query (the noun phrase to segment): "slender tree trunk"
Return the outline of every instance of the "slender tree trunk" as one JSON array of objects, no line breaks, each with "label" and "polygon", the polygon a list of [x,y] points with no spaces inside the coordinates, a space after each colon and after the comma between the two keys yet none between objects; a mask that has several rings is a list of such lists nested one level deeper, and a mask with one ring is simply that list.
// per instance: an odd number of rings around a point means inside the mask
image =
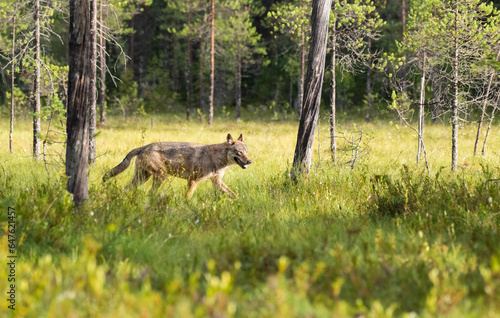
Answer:
[{"label": "slender tree trunk", "polygon": [[187,35],[187,55],[186,76],[186,120],[188,121],[190,120],[191,102],[191,45],[191,0],[188,1],[187,20],[187,26],[188,30]]},{"label": "slender tree trunk", "polygon": [[68,191],[72,194],[76,207],[88,199],[88,179],[87,175],[88,165],[90,113],[91,105],[95,103],[96,56],[94,47],[95,33],[91,33],[92,18],[95,20],[95,3],[87,0],[70,0],[70,34],[69,47],[70,55],[69,68],[67,130],[66,171],[68,178]]},{"label": "slender tree trunk", "polygon": [[34,101],[35,99],[34,107],[33,128],[33,157],[37,160],[39,159],[41,152],[41,145],[40,141],[39,136],[41,129],[40,124],[41,126],[40,111],[40,45],[40,9],[39,0],[35,0],[34,5],[34,13],[35,35],[35,68],[34,91]]},{"label": "slender tree trunk", "polygon": [[[479,121],[478,122],[478,126],[474,147],[474,156],[475,156],[477,152],[477,148],[483,121],[484,121],[484,116],[486,111],[487,105],[488,97],[490,94],[491,87],[493,80],[495,76],[495,72],[493,70],[488,81],[488,83],[485,97],[483,103],[482,109]],[[500,56],[500,51],[499,51],[496,56],[496,60],[498,60]]]},{"label": "slender tree trunk", "polygon": [[132,30],[130,34],[130,66],[133,72],[134,72],[134,58],[135,60],[134,52],[135,54],[134,50],[135,38],[134,39],[135,32],[135,28],[134,30],[135,25],[134,22],[134,18],[135,14],[132,14],[131,21],[131,30]]},{"label": "slender tree trunk", "polygon": [[208,121],[209,125],[212,125],[213,121],[213,117],[214,95],[214,75],[215,71],[214,56],[215,33],[215,0],[211,0],[212,13],[211,14],[211,62],[210,83],[210,87],[209,110],[209,117]]},{"label": "slender tree trunk", "polygon": [[[367,100],[366,110],[365,121],[368,122],[370,121],[372,104],[372,97],[371,76],[371,66],[369,66],[367,72],[366,84]],[[368,41],[368,54],[372,55],[371,54],[371,38],[369,38]]]},{"label": "slender tree trunk", "polygon": [[292,108],[293,106],[293,83],[292,78],[290,78],[289,89],[289,107]]},{"label": "slender tree trunk", "polygon": [[242,61],[240,48],[238,46],[237,61],[236,84],[236,119],[238,122],[241,118],[241,81],[242,73],[241,75],[242,69]]},{"label": "slender tree trunk", "polygon": [[13,153],[13,133],[14,129],[15,109],[15,98],[14,94],[15,82],[15,54],[16,32],[16,24],[17,6],[17,2],[14,5],[13,27],[12,36],[12,47],[11,54],[12,52],[11,71],[11,108],[10,121],[9,144],[9,149],[10,153]]},{"label": "slender tree trunk", "polygon": [[456,6],[454,14],[454,47],[453,70],[453,92],[452,120],[452,160],[451,167],[452,171],[456,171],[457,167],[458,153],[458,110],[459,104],[458,97],[459,93],[458,88],[458,65],[459,55],[458,48],[459,50],[458,37],[458,5],[456,2],[455,6]]},{"label": "slender tree trunk", "polygon": [[300,54],[300,71],[298,87],[298,107],[297,111],[299,115],[300,116],[302,115],[301,114],[303,103],[304,88],[305,66],[305,56],[306,52],[305,29],[304,25],[302,25],[301,49]]},{"label": "slender tree trunk", "polygon": [[420,100],[419,111],[418,134],[418,141],[417,164],[418,164],[423,152],[423,147],[424,125],[424,114],[425,92],[425,86],[426,76],[425,69],[426,55],[424,51],[422,61],[422,71],[420,91]]},{"label": "slender tree trunk", "polygon": [[[496,105],[498,106],[493,107],[492,114],[491,114],[487,129],[485,137],[483,144],[482,151],[482,156],[484,156],[485,152],[486,145],[492,123],[495,117],[495,113],[497,109],[500,105]],[[497,96],[498,96],[497,100],[497,104],[499,104],[500,98],[500,93],[498,93]]]},{"label": "slender tree trunk", "polygon": [[100,118],[100,122],[103,126],[106,122],[105,105],[105,81],[107,68],[106,63],[106,43],[104,34],[103,5],[103,1],[101,0],[99,13],[100,27],[100,39],[99,37],[100,45],[100,89],[99,100]]},{"label": "slender tree trunk", "polygon": [[[90,164],[94,164],[96,157],[96,142],[95,137],[97,129],[96,128],[97,117],[96,100],[97,96],[96,81],[96,69],[93,71],[94,76],[89,80],[94,83],[91,85],[90,94],[92,94],[92,98],[90,99],[89,128],[89,155],[88,159]],[[90,26],[91,30],[90,31],[92,39],[92,55],[94,60],[91,62],[94,68],[96,68],[97,58],[97,43],[96,39],[97,33],[97,0],[91,0],[91,9]]]},{"label": "slender tree trunk", "polygon": [[[202,112],[206,112],[204,100],[204,86],[203,65],[203,58],[204,54],[203,43],[203,39],[204,38],[200,37],[200,42],[199,63],[199,76],[198,74],[199,80],[199,107]],[[201,121],[201,116],[200,119]]]},{"label": "slender tree trunk", "polygon": [[325,62],[327,44],[329,17],[332,0],[314,0],[311,18],[311,26],[312,28],[306,81],[305,94],[299,126],[291,176],[294,180],[301,174],[309,172],[315,131],[319,114]]},{"label": "slender tree trunk", "polygon": [[[402,40],[405,45],[407,41],[405,36],[406,30],[406,0],[401,0],[401,9],[402,29]],[[405,79],[406,79],[406,57],[403,62],[402,73],[402,78]],[[406,91],[406,85],[403,85],[404,90]],[[405,53],[405,58],[406,56],[406,51]]]},{"label": "slender tree trunk", "polygon": [[336,40],[337,36],[336,25],[336,1],[332,4],[333,6],[333,22],[331,40],[332,45],[331,68],[331,97],[330,101],[331,105],[330,127],[331,151],[332,161],[336,163],[337,155],[336,132]]}]

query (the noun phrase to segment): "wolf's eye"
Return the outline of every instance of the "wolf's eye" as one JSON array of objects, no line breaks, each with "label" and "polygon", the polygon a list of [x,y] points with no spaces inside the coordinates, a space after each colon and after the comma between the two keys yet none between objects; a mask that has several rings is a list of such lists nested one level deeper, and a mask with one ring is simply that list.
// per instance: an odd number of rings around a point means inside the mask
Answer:
[{"label": "wolf's eye", "polygon": [[238,155],[241,156],[242,154],[242,152],[240,151],[238,151]]}]

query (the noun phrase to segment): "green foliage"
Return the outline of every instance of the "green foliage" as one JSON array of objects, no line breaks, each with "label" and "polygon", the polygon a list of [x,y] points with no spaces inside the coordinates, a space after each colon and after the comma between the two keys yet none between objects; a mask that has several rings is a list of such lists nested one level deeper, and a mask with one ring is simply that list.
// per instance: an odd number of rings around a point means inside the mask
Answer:
[{"label": "green foliage", "polygon": [[[291,182],[286,172],[290,169],[296,123],[262,118],[261,123],[248,120],[252,114],[243,113],[243,121],[233,125],[224,117],[217,117],[212,128],[179,121],[177,116],[158,117],[153,128],[149,130],[149,118],[123,123],[121,119],[110,117],[101,134],[99,158],[90,171],[90,201],[75,212],[62,169],[46,173],[42,163],[1,152],[0,208],[14,207],[17,213],[18,257],[16,282],[18,298],[16,314],[31,316],[180,316],[184,317],[214,315],[260,317],[330,316],[349,317],[359,314],[369,317],[390,317],[414,314],[431,317],[447,315],[469,317],[499,313],[499,232],[500,192],[498,158],[492,154],[480,159],[465,159],[459,174],[439,166],[447,165],[441,144],[447,129],[439,125],[427,127],[432,137],[427,143],[432,172],[428,175],[407,158],[413,150],[406,141],[412,138],[412,131],[381,123],[371,124],[348,120],[338,126],[348,135],[362,129],[370,139],[371,151],[352,170],[341,165],[332,168],[327,161],[318,159],[316,149],[320,149],[321,158],[328,158],[327,117],[320,125],[321,147],[314,147],[315,157],[310,174],[297,184]],[[241,197],[237,201],[213,191],[210,184],[202,182],[190,203],[184,201],[185,180],[168,179],[158,195],[148,194],[150,183],[127,192],[122,189],[131,179],[133,167],[104,184],[100,181],[103,173],[119,162],[131,148],[159,140],[172,140],[211,143],[223,142],[228,131],[243,131],[253,163],[246,171],[233,166],[226,173],[225,181]],[[19,123],[25,145],[30,144],[30,123]],[[463,142],[473,142],[473,127],[465,126]],[[0,240],[0,256],[6,258],[6,239]],[[345,149],[350,157],[351,147],[339,140],[339,149]],[[0,215],[1,228],[6,226],[6,212]],[[6,289],[7,279],[0,279],[0,289]],[[8,121],[2,120],[0,127],[8,127]],[[2,315],[13,314],[2,308]]]}]

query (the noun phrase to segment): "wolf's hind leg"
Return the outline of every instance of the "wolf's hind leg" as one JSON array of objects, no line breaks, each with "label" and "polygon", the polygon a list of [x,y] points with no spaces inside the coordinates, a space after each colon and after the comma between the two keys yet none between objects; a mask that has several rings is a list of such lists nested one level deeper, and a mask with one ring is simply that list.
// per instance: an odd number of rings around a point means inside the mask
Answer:
[{"label": "wolf's hind leg", "polygon": [[154,174],[153,177],[153,183],[151,188],[150,193],[153,194],[157,192],[159,188],[163,183],[166,178],[166,174],[162,171],[159,172]]},{"label": "wolf's hind leg", "polygon": [[128,190],[134,187],[136,187],[143,184],[148,181],[151,176],[151,174],[147,171],[143,169],[137,168],[139,169],[136,169],[134,176],[131,182],[126,188]]}]

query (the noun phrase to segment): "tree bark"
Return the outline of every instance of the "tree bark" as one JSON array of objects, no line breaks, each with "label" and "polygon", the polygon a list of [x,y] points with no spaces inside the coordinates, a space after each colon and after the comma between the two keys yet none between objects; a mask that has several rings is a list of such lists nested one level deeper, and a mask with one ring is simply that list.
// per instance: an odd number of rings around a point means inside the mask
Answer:
[{"label": "tree bark", "polygon": [[13,5],[15,6],[14,11],[13,21],[12,42],[12,47],[11,51],[12,55],[11,68],[11,108],[10,121],[9,144],[9,149],[10,153],[13,153],[13,133],[14,129],[15,109],[15,98],[14,94],[15,80],[14,72],[15,74],[15,52],[16,30],[16,22],[17,6],[17,2]]},{"label": "tree bark", "polygon": [[34,91],[34,107],[33,128],[33,157],[37,160],[39,159],[41,152],[41,145],[40,140],[38,136],[41,130],[41,118],[39,117],[40,113],[40,46],[40,9],[39,0],[35,0],[33,9],[34,11],[35,37],[35,68]]},{"label": "tree bark", "polygon": [[104,26],[103,13],[103,1],[101,0],[99,13],[100,27],[100,39],[99,37],[100,45],[100,84],[99,103],[98,101],[100,112],[100,122],[103,126],[106,122],[105,105],[105,97],[106,99],[105,90],[105,81],[107,68],[106,63],[106,43],[104,35],[104,31],[103,26]]},{"label": "tree bark", "polygon": [[457,167],[458,153],[458,109],[459,105],[458,96],[459,95],[458,88],[458,63],[459,55],[458,48],[459,50],[458,35],[458,5],[456,2],[455,6],[456,6],[454,13],[454,47],[453,70],[453,92],[452,120],[452,158],[451,167],[452,171],[456,171]]},{"label": "tree bark", "polygon": [[[96,128],[97,115],[96,104],[97,91],[96,88],[96,68],[94,71],[94,76],[90,80],[94,82],[94,85],[91,86],[90,94],[94,97],[90,99],[91,102],[89,106],[90,107],[89,118],[89,155],[88,159],[90,164],[94,164],[96,157],[96,142],[95,137],[97,129]],[[90,31],[92,38],[92,55],[94,60],[90,62],[93,63],[93,67],[96,67],[97,57],[97,44],[96,40],[97,30],[97,19],[96,15],[97,11],[97,0],[91,0],[91,9],[90,26],[91,30]]]},{"label": "tree bark", "polygon": [[95,4],[86,0],[70,0],[70,31],[69,49],[70,55],[68,93],[67,136],[66,163],[66,174],[68,178],[68,191],[73,194],[73,199],[76,206],[80,205],[88,199],[88,178],[87,174],[88,166],[90,111],[91,106],[95,101],[96,58],[94,49],[95,35],[91,33],[91,20],[95,18]]},{"label": "tree bark", "polygon": [[215,70],[214,57],[215,32],[215,0],[211,0],[211,5],[212,9],[211,16],[211,63],[210,82],[210,86],[209,109],[209,115],[208,124],[212,126],[213,120],[213,115],[214,93],[214,74]]},{"label": "tree bark", "polygon": [[330,102],[331,106],[330,127],[331,151],[332,161],[336,163],[337,155],[336,132],[336,39],[337,35],[336,28],[336,2],[332,4],[333,6],[333,21],[331,41],[332,45],[331,68],[331,97]]},{"label": "tree bark", "polygon": [[332,0],[314,0],[311,20],[311,26],[312,28],[307,71],[305,92],[305,96],[302,107],[302,111],[299,126],[291,176],[294,181],[299,175],[309,173],[315,131],[317,124],[321,99],[321,93],[323,81],[326,52],[329,20],[329,17]]},{"label": "tree bark", "polygon": [[424,51],[422,61],[422,74],[421,78],[420,97],[419,113],[418,130],[418,143],[417,160],[417,164],[418,164],[423,152],[423,148],[424,122],[424,114],[425,92],[425,80],[426,82],[425,63],[426,55]]}]

